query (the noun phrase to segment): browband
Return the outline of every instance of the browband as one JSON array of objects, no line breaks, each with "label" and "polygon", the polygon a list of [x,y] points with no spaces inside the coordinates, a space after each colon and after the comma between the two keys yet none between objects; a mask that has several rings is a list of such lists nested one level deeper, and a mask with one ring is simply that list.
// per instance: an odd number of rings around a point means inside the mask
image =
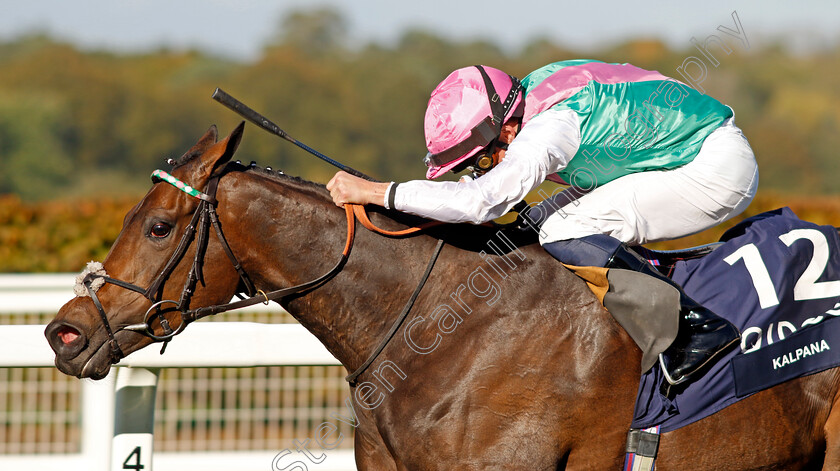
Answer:
[{"label": "browband", "polygon": [[178,189],[187,194],[198,199],[207,201],[215,206],[216,202],[216,199],[198,190],[166,172],[158,169],[153,172],[151,176],[153,183],[157,183],[161,181],[164,181],[174,186]]}]

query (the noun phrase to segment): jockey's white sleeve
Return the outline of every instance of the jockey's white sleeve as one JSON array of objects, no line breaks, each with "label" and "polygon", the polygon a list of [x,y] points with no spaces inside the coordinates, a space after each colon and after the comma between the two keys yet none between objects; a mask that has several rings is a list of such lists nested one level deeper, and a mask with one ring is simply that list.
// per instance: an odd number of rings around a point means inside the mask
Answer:
[{"label": "jockey's white sleeve", "polygon": [[398,184],[394,195],[395,209],[412,214],[445,222],[461,222],[482,223],[504,215],[529,192],[542,183],[548,175],[563,170],[577,151],[581,140],[578,115],[570,110],[547,110],[526,123],[509,146],[501,163],[481,177],[472,181],[442,182],[417,180]]}]

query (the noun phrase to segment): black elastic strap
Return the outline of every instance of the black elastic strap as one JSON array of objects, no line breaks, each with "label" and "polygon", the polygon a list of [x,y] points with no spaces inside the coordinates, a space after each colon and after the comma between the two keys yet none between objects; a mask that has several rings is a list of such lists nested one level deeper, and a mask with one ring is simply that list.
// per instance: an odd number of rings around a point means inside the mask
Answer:
[{"label": "black elastic strap", "polygon": [[[504,123],[505,117],[511,108],[522,87],[521,82],[515,77],[508,75],[511,82],[511,87],[507,96],[503,102],[501,102],[489,76],[481,65],[474,66],[479,70],[485,83],[486,90],[490,99],[490,104],[495,124],[499,125],[499,130],[501,130],[501,125]],[[491,91],[493,95],[490,95]]]},{"label": "black elastic strap", "polygon": [[[494,124],[500,125],[504,119],[505,109],[497,92],[496,91],[491,79],[481,64],[475,66],[479,71],[485,84],[485,88],[489,101],[493,118]],[[512,86],[511,91],[514,90]]]},{"label": "black elastic strap", "polygon": [[634,453],[639,456],[651,458],[656,458],[658,452],[658,448],[660,440],[660,435],[657,433],[653,433],[638,429],[630,429],[627,436],[626,449],[626,453]]},{"label": "black elastic strap", "polygon": [[387,199],[388,205],[388,209],[396,209],[395,206],[395,199],[396,189],[398,185],[397,183],[392,183],[390,187],[389,192]]}]

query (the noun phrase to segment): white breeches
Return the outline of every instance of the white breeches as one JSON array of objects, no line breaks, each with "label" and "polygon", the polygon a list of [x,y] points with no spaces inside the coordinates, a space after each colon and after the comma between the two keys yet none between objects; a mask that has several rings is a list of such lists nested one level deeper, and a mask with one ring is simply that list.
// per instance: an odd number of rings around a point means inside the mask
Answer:
[{"label": "white breeches", "polygon": [[607,234],[631,245],[678,238],[702,231],[740,214],[749,204],[755,195],[758,184],[758,171],[754,154],[742,132],[731,118],[706,138],[698,154],[692,162],[676,169],[635,173],[621,177],[582,195],[570,189],[556,194],[531,210],[532,219],[543,221],[540,239],[541,244],[596,234]]}]

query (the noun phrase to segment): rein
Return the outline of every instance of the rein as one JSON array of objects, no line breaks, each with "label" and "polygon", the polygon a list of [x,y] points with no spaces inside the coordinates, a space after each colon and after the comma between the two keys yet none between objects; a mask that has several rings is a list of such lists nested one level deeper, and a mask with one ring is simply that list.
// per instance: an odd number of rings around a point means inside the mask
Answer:
[{"label": "rein", "polygon": [[365,228],[373,232],[389,237],[403,237],[411,235],[416,235],[423,231],[443,224],[442,222],[436,221],[431,221],[418,226],[398,231],[390,231],[379,228],[372,223],[368,217],[367,213],[362,205],[352,204],[354,205],[348,205],[353,207],[353,211],[356,217]]},{"label": "rein", "polygon": [[[188,324],[204,317],[261,303],[268,305],[270,301],[278,301],[284,298],[316,289],[332,279],[342,270],[348,260],[355,238],[355,226],[356,218],[368,230],[389,237],[405,237],[417,235],[428,228],[443,224],[435,221],[398,231],[385,230],[373,225],[362,205],[344,204],[347,226],[346,243],[339,259],[334,267],[316,279],[294,286],[267,292],[257,290],[237,259],[225,238],[216,211],[216,192],[221,175],[216,175],[209,180],[205,192],[201,192],[162,170],[156,170],[152,175],[153,183],[167,182],[200,202],[175,251],[159,274],[146,289],[131,283],[93,272],[87,274],[82,281],[99,314],[109,338],[111,362],[115,363],[125,356],[114,336],[121,330],[138,332],[163,343],[162,355],[170,339],[184,330]],[[203,261],[209,239],[208,234],[211,223],[226,254],[237,271],[249,297],[234,302],[189,310],[189,304],[198,282],[203,281]],[[112,329],[106,313],[92,285],[97,279],[141,294],[153,303],[146,312],[142,323],[129,325],[116,330]],[[393,337],[407,316],[430,274],[444,244],[443,240],[439,239],[423,276],[393,325],[378,346],[363,364],[345,379],[354,386],[357,377],[363,373],[378,356]],[[197,233],[198,237],[195,257],[179,301],[161,299],[164,285],[169,276],[182,259]],[[180,313],[181,321],[177,329],[173,329],[161,311],[161,305],[172,304]],[[157,316],[164,335],[155,335],[151,322]]]}]

